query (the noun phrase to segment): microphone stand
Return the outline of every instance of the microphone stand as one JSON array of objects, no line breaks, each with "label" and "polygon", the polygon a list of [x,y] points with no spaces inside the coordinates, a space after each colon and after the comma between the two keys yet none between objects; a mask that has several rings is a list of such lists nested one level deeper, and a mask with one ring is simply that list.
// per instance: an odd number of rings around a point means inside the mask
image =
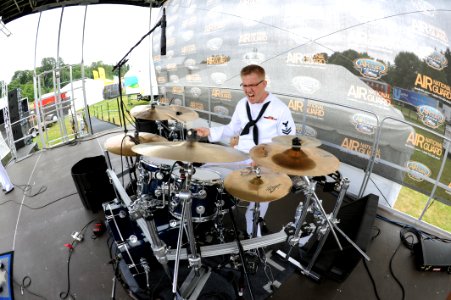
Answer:
[{"label": "microphone stand", "polygon": [[126,64],[128,60],[127,57],[142,41],[154,31],[157,27],[161,26],[162,22],[162,19],[166,17],[163,14],[163,17],[156,23],[154,27],[147,32],[126,54],[124,56],[113,68],[113,73],[116,69],[118,70],[119,84],[119,94],[120,102],[119,106],[122,120],[124,127],[124,132],[126,135],[127,131],[124,109],[123,107],[124,105],[122,95],[121,70],[122,66]]}]

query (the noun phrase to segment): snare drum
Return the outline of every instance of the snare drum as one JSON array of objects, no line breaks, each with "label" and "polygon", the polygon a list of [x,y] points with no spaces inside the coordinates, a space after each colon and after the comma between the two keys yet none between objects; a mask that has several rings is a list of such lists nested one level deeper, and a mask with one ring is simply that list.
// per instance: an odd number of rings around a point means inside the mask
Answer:
[{"label": "snare drum", "polygon": [[[221,176],[218,172],[209,169],[197,168],[191,178],[190,190],[193,196],[192,201],[191,214],[192,212],[192,221],[198,223],[209,221],[216,217],[218,210],[216,203],[219,198],[223,190],[223,180]],[[176,196],[173,195],[169,208],[171,214],[178,219],[181,219],[182,207],[183,202]],[[180,190],[184,188],[185,179],[183,173],[183,169],[177,167],[172,174],[176,185]]]}]

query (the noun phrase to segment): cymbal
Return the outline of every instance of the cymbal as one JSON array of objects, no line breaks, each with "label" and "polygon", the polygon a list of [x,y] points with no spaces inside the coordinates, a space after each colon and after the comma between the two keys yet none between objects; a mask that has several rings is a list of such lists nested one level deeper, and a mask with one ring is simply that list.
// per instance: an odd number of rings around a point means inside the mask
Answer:
[{"label": "cymbal", "polygon": [[252,171],[250,167],[242,170],[236,170],[227,175],[224,181],[224,186],[228,193],[241,200],[249,202],[266,202],[278,200],[282,198],[288,194],[293,183],[288,175],[272,172],[269,169],[261,168],[260,176],[257,176],[256,172]]},{"label": "cymbal", "polygon": [[182,122],[186,122],[194,120],[199,118],[199,116],[197,112],[190,108],[184,107],[183,106],[171,105],[172,106],[167,106],[166,105],[165,110],[169,111],[167,112],[169,116],[177,121]]},{"label": "cymbal", "polygon": [[328,152],[319,148],[307,148],[301,149],[294,147],[289,147],[276,144],[261,144],[254,147],[250,150],[250,155],[254,162],[261,166],[266,167],[274,171],[291,175],[304,176],[320,176],[329,174],[335,172],[339,166],[339,161],[335,156]]},{"label": "cymbal", "polygon": [[234,162],[246,160],[248,157],[243,153],[235,149],[213,144],[203,143],[195,141],[182,141],[180,142],[163,142],[137,145],[132,147],[133,152],[146,156],[189,162],[205,163],[210,162],[214,163],[225,162]]},{"label": "cymbal", "polygon": [[[125,134],[121,134],[119,135],[113,136],[106,140],[104,146],[106,150],[112,153],[125,156],[135,156],[138,154],[132,151],[132,146],[137,145],[132,141],[132,137],[134,137],[133,133],[127,133],[125,138]],[[139,143],[147,143],[160,142],[167,141],[167,139],[163,137],[151,133],[143,132],[139,132]]]},{"label": "cymbal", "polygon": [[185,122],[194,120],[200,117],[197,112],[190,108],[185,107],[176,105],[167,106],[145,105],[139,105],[132,108],[130,112],[132,116],[137,119],[152,120],[152,121],[173,119],[180,122]]},{"label": "cymbal", "polygon": [[283,135],[281,136],[277,136],[273,138],[272,137],[272,142],[283,145],[288,146],[292,146],[294,141],[292,140],[296,138],[299,140],[300,146],[301,148],[310,147],[308,148],[314,147],[318,147],[321,145],[321,141],[313,137],[302,135],[303,136]]},{"label": "cymbal", "polygon": [[162,120],[167,120],[171,119],[170,114],[169,116],[170,111],[164,106],[146,105],[138,105],[134,107],[133,107],[130,112],[133,117],[137,119],[149,120],[153,121]]}]

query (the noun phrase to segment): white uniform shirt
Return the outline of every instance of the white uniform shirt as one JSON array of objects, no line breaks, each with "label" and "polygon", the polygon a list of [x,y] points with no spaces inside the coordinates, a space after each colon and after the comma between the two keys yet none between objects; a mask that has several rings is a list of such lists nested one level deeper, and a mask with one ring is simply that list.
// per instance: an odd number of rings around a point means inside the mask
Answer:
[{"label": "white uniform shirt", "polygon": [[[272,94],[270,92],[263,103],[249,104],[253,121],[258,117],[261,109],[265,103],[270,102],[263,115],[257,123],[259,134],[259,144],[264,143],[271,143],[273,137],[283,135],[296,135],[296,130],[295,125],[290,111],[286,104]],[[251,127],[248,134],[239,136],[243,129],[249,121],[247,114],[246,107],[247,97],[243,97],[237,104],[230,123],[228,125],[210,128],[210,133],[208,138],[210,142],[215,142],[235,136],[239,137],[239,142],[235,149],[248,153],[255,145],[253,138],[253,127]]]}]

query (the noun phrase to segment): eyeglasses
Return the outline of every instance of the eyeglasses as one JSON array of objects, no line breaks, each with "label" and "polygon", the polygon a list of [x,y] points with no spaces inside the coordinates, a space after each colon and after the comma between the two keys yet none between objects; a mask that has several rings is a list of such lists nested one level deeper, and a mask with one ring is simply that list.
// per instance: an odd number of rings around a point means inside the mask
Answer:
[{"label": "eyeglasses", "polygon": [[256,87],[262,83],[264,81],[266,81],[264,79],[259,82],[255,84],[251,84],[245,85],[242,83],[239,85],[243,88],[251,88]]}]

